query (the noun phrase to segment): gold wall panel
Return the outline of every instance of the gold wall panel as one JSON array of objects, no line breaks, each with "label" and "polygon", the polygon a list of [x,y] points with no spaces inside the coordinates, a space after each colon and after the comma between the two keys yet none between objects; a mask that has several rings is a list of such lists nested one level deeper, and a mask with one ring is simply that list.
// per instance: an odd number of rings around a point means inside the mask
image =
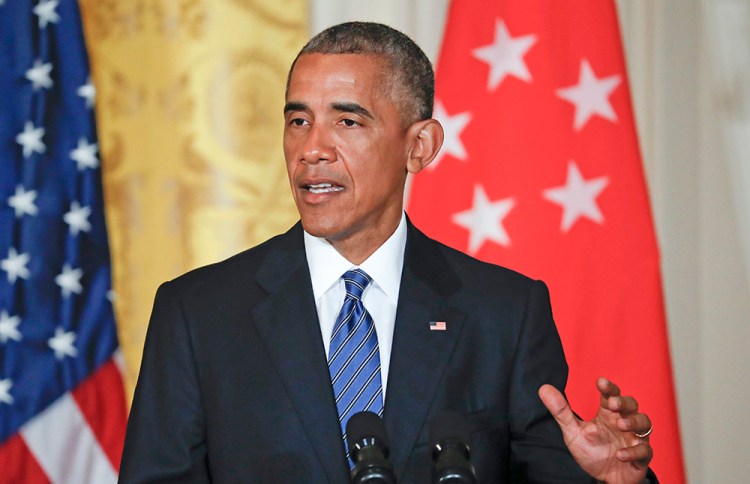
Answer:
[{"label": "gold wall panel", "polygon": [[289,228],[297,219],[285,172],[282,147],[284,89],[288,67],[308,36],[307,2],[300,0],[80,0],[94,83],[97,90],[97,113],[116,297],[115,301],[128,393],[132,396],[154,293],[159,284],[195,267],[220,260]]}]

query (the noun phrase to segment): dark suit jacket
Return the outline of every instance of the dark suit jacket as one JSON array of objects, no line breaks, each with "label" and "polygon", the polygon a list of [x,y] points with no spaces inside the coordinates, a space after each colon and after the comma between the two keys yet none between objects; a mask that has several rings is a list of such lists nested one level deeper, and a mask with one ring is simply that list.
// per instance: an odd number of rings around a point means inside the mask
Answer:
[{"label": "dark suit jacket", "polygon": [[[121,470],[121,482],[204,482],[345,483],[349,477],[303,243],[302,227],[298,224],[288,232],[218,264],[200,268],[159,287],[146,339],[142,365],[129,422]],[[429,422],[443,409],[458,410],[467,416],[471,426],[472,459],[480,482],[590,482],[564,447],[560,430],[536,395],[543,382],[565,388],[567,368],[544,284],[497,266],[483,263],[433,241],[409,224],[385,405],[384,419],[391,443],[391,457],[399,482],[430,483]],[[447,331],[429,331],[429,321],[446,321]]]}]

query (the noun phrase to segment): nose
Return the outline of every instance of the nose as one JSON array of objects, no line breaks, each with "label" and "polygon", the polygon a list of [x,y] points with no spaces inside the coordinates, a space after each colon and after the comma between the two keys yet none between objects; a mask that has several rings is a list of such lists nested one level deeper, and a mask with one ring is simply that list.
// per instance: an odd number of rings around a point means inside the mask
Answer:
[{"label": "nose", "polygon": [[336,152],[330,134],[327,128],[318,124],[313,124],[310,128],[304,140],[302,147],[302,161],[309,164],[315,164],[323,162],[332,162],[336,160]]}]

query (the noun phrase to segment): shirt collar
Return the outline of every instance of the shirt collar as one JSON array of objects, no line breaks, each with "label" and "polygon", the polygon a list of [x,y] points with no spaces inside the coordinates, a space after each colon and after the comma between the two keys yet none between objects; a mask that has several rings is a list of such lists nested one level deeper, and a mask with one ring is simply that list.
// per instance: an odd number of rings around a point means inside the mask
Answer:
[{"label": "shirt collar", "polygon": [[314,297],[317,302],[332,286],[336,284],[343,273],[355,267],[359,267],[368,273],[378,287],[397,305],[407,235],[405,215],[402,211],[401,221],[395,231],[373,254],[359,266],[355,266],[345,258],[324,238],[316,237],[304,231],[304,242],[307,260],[311,276]]}]

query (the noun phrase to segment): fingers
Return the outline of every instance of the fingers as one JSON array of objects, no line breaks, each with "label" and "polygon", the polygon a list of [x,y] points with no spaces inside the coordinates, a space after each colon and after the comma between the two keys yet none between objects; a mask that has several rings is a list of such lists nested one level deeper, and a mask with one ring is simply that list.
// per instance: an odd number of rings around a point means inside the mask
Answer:
[{"label": "fingers", "polygon": [[562,393],[552,385],[546,384],[541,386],[538,393],[540,398],[545,406],[550,412],[560,426],[564,433],[570,431],[577,430],[579,426],[579,422]]},{"label": "fingers", "polygon": [[617,425],[618,429],[624,431],[628,431],[633,433],[642,435],[648,432],[653,427],[649,417],[645,414],[640,414],[625,416],[617,420]]},{"label": "fingers", "polygon": [[631,414],[635,414],[638,410],[638,403],[633,397],[627,396],[611,396],[602,404],[603,408],[619,413],[624,416]]},{"label": "fingers", "polygon": [[636,445],[618,450],[616,454],[617,459],[623,462],[630,462],[643,467],[647,467],[653,457],[653,450],[647,442],[644,441]]},{"label": "fingers", "polygon": [[620,395],[620,390],[618,386],[604,377],[599,377],[597,380],[597,387],[600,393],[600,403],[603,408],[608,408],[606,403],[610,397],[616,397]]},{"label": "fingers", "polygon": [[614,383],[605,378],[601,377],[597,381],[597,387],[600,393],[600,406],[605,409],[617,412],[623,415],[632,414],[638,412],[638,403],[632,396],[622,396],[619,387]]},{"label": "fingers", "polygon": [[[620,417],[617,421],[617,428],[622,431],[629,432],[642,435],[648,433],[652,427],[652,423],[647,415],[638,412],[638,402],[632,396],[622,396],[619,387],[604,377],[597,380],[597,387],[600,393],[600,403],[602,408],[618,413]],[[647,436],[639,439],[641,441],[647,441]]]}]

